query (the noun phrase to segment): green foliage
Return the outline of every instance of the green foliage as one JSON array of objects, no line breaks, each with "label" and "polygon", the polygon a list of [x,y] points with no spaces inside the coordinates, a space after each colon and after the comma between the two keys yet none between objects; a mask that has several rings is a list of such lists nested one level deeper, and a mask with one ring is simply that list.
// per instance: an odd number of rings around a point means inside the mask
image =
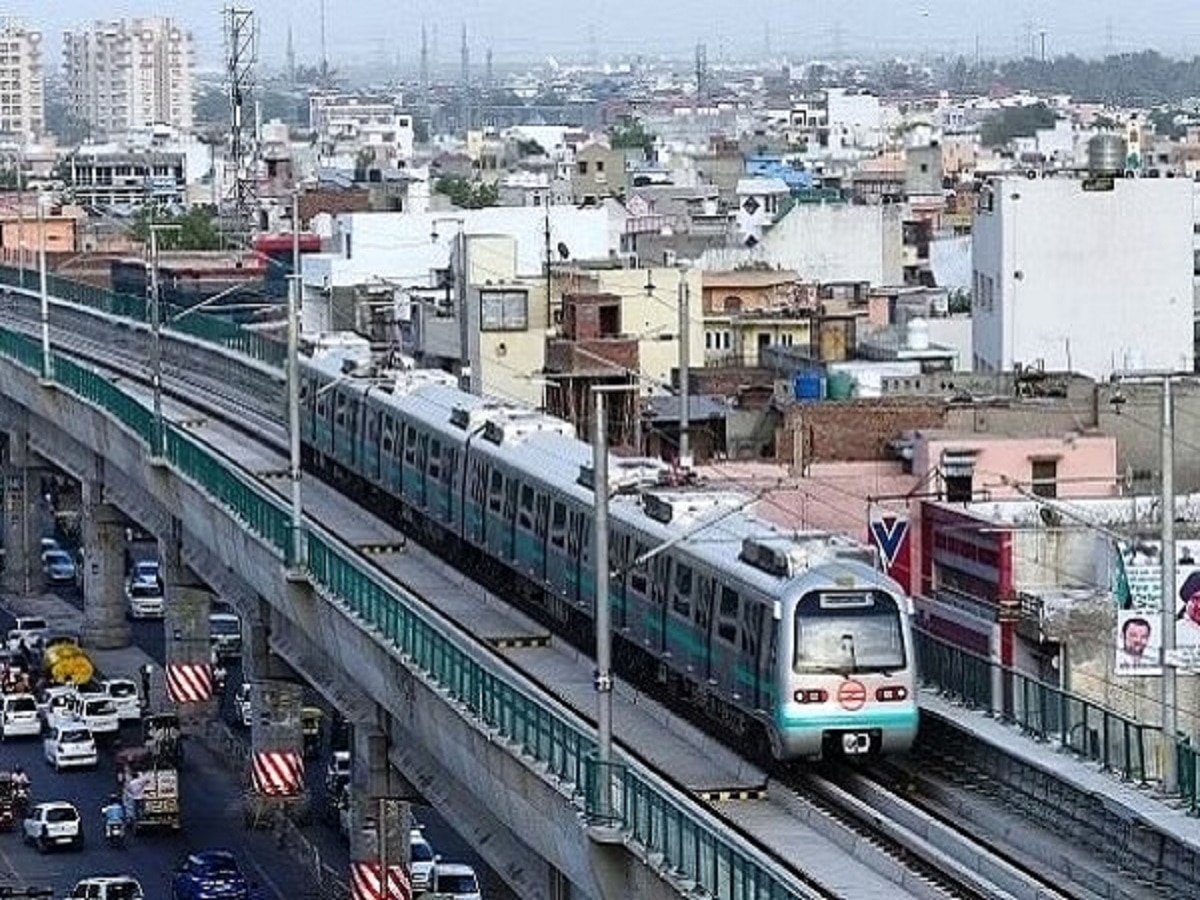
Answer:
[{"label": "green foliage", "polygon": [[546,152],[539,142],[533,139],[522,139],[517,142],[516,148],[519,158],[545,156]]},{"label": "green foliage", "polygon": [[477,209],[497,205],[499,201],[497,185],[470,181],[460,177],[445,177],[437,179],[434,186],[436,192],[446,195],[456,207],[464,209]]},{"label": "green foliage", "polygon": [[972,300],[970,291],[961,288],[957,288],[949,292],[948,299],[948,312],[951,314],[969,314],[972,309]]},{"label": "green foliage", "polygon": [[987,146],[1003,146],[1016,137],[1032,137],[1038,129],[1053,127],[1057,119],[1056,113],[1041,103],[1026,106],[1004,108],[986,121],[981,130],[981,140]]},{"label": "green foliage", "polygon": [[216,250],[221,248],[221,236],[216,226],[211,210],[205,207],[198,206],[178,215],[164,214],[160,211],[143,209],[135,216],[130,229],[135,238],[144,243],[149,242],[150,224],[179,226],[158,231],[158,243],[161,250]]},{"label": "green foliage", "polygon": [[646,131],[643,125],[636,120],[626,119],[623,124],[615,127],[609,133],[610,146],[614,149],[641,149],[647,158],[651,157],[655,141],[655,135]]}]

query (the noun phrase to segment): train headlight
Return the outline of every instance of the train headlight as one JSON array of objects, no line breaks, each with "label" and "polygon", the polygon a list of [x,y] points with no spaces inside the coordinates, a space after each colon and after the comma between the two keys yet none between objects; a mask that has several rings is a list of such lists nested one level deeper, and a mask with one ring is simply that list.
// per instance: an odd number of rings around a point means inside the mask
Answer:
[{"label": "train headlight", "polygon": [[880,702],[898,702],[906,700],[909,695],[908,689],[901,685],[885,685],[876,690],[876,700]]},{"label": "train headlight", "polygon": [[797,703],[804,704],[814,704],[825,703],[828,699],[828,693],[825,689],[799,689],[794,692],[794,698]]}]

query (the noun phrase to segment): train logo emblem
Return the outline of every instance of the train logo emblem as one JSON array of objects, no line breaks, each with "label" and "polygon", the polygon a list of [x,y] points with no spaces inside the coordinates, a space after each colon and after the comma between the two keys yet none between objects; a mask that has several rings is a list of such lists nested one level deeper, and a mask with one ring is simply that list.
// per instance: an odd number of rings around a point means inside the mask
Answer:
[{"label": "train logo emblem", "polygon": [[909,523],[907,518],[891,515],[887,515],[876,519],[872,519],[870,523],[871,536],[889,570],[894,566],[907,536]]},{"label": "train logo emblem", "polygon": [[864,685],[856,680],[847,680],[842,683],[838,689],[837,696],[838,703],[846,710],[853,711],[860,709],[865,705],[867,693]]}]

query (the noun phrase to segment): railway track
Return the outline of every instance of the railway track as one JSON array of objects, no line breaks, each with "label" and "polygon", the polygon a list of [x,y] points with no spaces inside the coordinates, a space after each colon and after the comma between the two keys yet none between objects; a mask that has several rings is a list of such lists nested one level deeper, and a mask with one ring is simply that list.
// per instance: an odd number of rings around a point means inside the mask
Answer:
[{"label": "railway track", "polygon": [[[920,808],[883,780],[847,770],[832,777],[812,771],[788,776],[768,792],[768,801],[838,846],[859,862],[896,886],[895,897],[910,896],[924,900],[1093,900],[1100,895],[1066,889],[1015,861],[1011,855],[989,844],[987,837],[965,835],[961,826]],[[163,393],[244,434],[270,450],[286,458],[288,437],[280,422],[281,405],[277,396],[265,396],[223,373],[198,373],[163,360]],[[56,305],[52,314],[52,335],[55,345],[118,379],[149,387],[151,375],[138,332],[86,311]],[[40,328],[36,299],[10,293],[3,301],[0,311],[6,323],[36,337]],[[809,874],[795,860],[779,859],[804,885],[803,897],[824,900],[846,897],[846,892]],[[769,853],[774,852],[714,802],[709,808],[730,828]]]}]

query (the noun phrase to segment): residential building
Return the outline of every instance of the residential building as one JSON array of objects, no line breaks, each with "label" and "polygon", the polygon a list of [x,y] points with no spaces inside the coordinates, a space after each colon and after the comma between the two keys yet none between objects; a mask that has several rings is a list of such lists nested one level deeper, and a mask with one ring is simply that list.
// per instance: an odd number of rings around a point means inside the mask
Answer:
[{"label": "residential building", "polygon": [[1018,366],[1075,371],[1101,379],[1117,371],[1146,369],[1185,371],[1193,370],[1193,184],[1184,179],[1068,178],[1001,177],[992,180],[982,193],[973,236],[973,337],[976,369],[1005,372]]},{"label": "residential building", "polygon": [[343,167],[356,168],[361,161],[368,166],[406,166],[412,160],[415,134],[411,115],[401,111],[395,100],[363,97],[338,93],[318,93],[311,96],[309,102],[311,127],[317,136],[318,156],[328,165],[338,165],[340,159]]},{"label": "residential building", "polygon": [[148,202],[169,206],[183,205],[187,197],[186,159],[185,153],[152,151],[136,152],[110,146],[84,144],[66,159],[65,180],[77,203],[87,206],[108,207],[138,207]]},{"label": "residential building", "polygon": [[625,150],[612,148],[605,140],[596,140],[577,148],[575,155],[575,167],[571,180],[572,193],[575,204],[583,206],[597,206],[604,198],[624,196],[629,186],[626,168],[627,155]]},{"label": "residential building", "polygon": [[0,133],[16,135],[22,140],[39,137],[45,129],[44,79],[43,74],[42,35],[19,20],[8,19],[0,23]]},{"label": "residential building", "polygon": [[761,365],[760,350],[772,346],[808,348],[812,343],[813,317],[816,306],[816,285],[799,285],[795,272],[768,270],[738,270],[729,272],[705,272],[703,278],[704,339],[705,343],[704,362],[706,366],[731,365],[754,367]]},{"label": "residential building", "polygon": [[192,84],[193,52],[191,35],[169,18],[135,18],[94,22],[91,27],[67,33],[64,38],[63,61],[69,111],[78,121],[86,123],[93,135],[118,136],[134,128],[164,123],[185,131],[193,126],[193,95]]}]

